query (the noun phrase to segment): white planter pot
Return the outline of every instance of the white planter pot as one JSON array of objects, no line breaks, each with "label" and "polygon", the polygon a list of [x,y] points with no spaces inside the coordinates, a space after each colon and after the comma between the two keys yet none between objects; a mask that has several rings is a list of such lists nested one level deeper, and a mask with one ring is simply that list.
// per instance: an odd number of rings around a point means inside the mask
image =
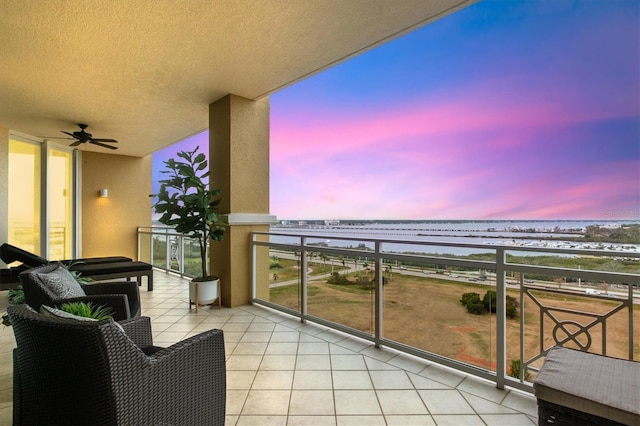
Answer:
[{"label": "white planter pot", "polygon": [[199,305],[208,305],[213,303],[217,299],[219,299],[219,288],[220,280],[216,279],[211,281],[191,281],[189,284],[189,294],[190,302],[196,305],[196,312]]}]

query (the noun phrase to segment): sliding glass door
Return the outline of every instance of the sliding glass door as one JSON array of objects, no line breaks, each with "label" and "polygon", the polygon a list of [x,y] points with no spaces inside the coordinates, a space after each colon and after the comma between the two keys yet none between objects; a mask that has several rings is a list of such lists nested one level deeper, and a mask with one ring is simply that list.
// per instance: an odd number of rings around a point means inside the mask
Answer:
[{"label": "sliding glass door", "polygon": [[12,137],[9,141],[8,194],[8,225],[9,229],[8,238],[8,243],[41,256],[41,203],[42,197],[41,184],[41,144],[19,140]]},{"label": "sliding glass door", "polygon": [[74,226],[73,175],[73,155],[71,151],[50,147],[48,151],[47,168],[48,179],[47,183],[48,205],[48,232],[49,240],[48,244],[49,250],[48,258],[52,261],[73,258]]},{"label": "sliding glass door", "polygon": [[75,165],[75,152],[65,148],[11,135],[9,142],[9,204],[8,209],[9,229],[8,242],[21,248],[52,260],[68,259],[74,257],[75,251]]}]

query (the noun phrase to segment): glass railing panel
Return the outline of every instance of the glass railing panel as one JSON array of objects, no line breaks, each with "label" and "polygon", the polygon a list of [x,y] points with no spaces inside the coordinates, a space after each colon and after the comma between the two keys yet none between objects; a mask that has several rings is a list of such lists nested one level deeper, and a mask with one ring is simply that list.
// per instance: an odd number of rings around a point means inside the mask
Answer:
[{"label": "glass railing panel", "polygon": [[[260,275],[256,277],[257,282],[268,282],[269,291],[268,294],[268,301],[294,310],[300,312],[300,266],[301,262],[299,250],[291,249],[270,249],[267,247],[262,246],[257,248],[257,255],[258,259],[263,259],[265,255],[265,251],[268,251],[268,257],[269,261],[268,268],[259,268]],[[261,298],[260,291],[257,297]]]},{"label": "glass railing panel", "polygon": [[[421,263],[416,258],[401,267],[390,267],[388,260],[384,261],[383,310],[383,338],[390,340],[434,354],[452,359],[491,371],[495,371],[496,364],[495,349],[496,331],[495,296],[495,281],[489,278],[478,281],[478,270],[473,277],[469,271],[463,271],[457,267],[446,273],[434,273],[445,269],[437,269],[434,264]],[[494,296],[485,296],[493,292]],[[485,276],[490,274],[485,271]]]},{"label": "glass railing panel", "polygon": [[153,235],[152,240],[152,265],[163,269],[167,269],[167,245],[168,237],[165,235]]},{"label": "glass railing panel", "polygon": [[183,261],[183,268],[182,272],[186,275],[196,277],[202,276],[202,262],[200,252],[200,248],[198,240],[192,238],[184,237],[182,239]]},{"label": "glass railing panel", "polygon": [[308,264],[307,274],[308,280],[308,314],[332,322],[370,334],[374,334],[375,315],[374,308],[374,263],[372,258],[365,256],[334,256],[328,255],[326,260],[312,254]]}]

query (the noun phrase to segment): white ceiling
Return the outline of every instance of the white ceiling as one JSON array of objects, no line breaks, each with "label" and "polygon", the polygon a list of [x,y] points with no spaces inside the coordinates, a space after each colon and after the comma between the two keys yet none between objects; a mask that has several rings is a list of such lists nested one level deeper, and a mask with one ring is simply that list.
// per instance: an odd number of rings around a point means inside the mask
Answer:
[{"label": "white ceiling", "polygon": [[208,127],[208,104],[230,93],[252,99],[258,99],[395,37],[471,4],[477,0],[75,0],[1,0],[0,5],[0,126],[35,136],[65,136],[59,131],[78,132],[77,123],[87,123],[94,138],[117,138],[119,150],[113,151],[84,144],[80,149],[136,156],[145,156]]}]

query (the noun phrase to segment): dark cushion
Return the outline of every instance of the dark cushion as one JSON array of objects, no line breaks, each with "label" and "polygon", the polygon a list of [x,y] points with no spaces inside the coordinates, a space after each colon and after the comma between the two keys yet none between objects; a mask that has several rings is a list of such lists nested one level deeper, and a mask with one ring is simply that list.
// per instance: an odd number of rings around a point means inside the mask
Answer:
[{"label": "dark cushion", "polygon": [[106,263],[127,262],[131,262],[132,260],[131,258],[123,256],[111,256],[107,257],[86,258],[74,259],[68,259],[60,261],[66,265],[73,264],[95,264]]},{"label": "dark cushion", "polygon": [[544,363],[533,384],[537,399],[624,424],[640,424],[640,395],[637,388],[640,383],[640,363],[555,346],[549,352]]},{"label": "dark cushion", "polygon": [[134,261],[130,262],[105,263],[87,264],[73,264],[70,269],[87,276],[104,275],[121,272],[127,272],[146,271],[152,269],[152,265],[144,262]]}]

